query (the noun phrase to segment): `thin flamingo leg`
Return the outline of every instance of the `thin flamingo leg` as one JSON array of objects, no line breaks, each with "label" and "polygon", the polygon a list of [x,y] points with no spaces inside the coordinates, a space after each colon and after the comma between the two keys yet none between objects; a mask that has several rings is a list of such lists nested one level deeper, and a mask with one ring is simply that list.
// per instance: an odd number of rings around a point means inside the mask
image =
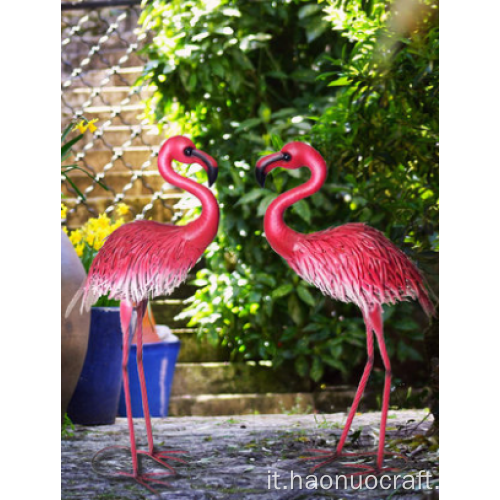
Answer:
[{"label": "thin flamingo leg", "polygon": [[148,401],[146,383],[143,364],[143,335],[142,328],[143,318],[147,309],[147,300],[141,302],[136,306],[137,316],[137,324],[136,329],[137,335],[136,339],[137,345],[137,367],[141,391],[143,410],[147,434],[149,453],[152,454],[154,450],[153,436]]},{"label": "thin flamingo leg", "polygon": [[[368,358],[351,407],[342,433],[335,452],[333,453],[325,452],[325,450],[307,450],[311,452],[320,453],[319,455],[304,458],[306,460],[310,460],[327,459],[310,469],[313,471],[333,461],[342,455],[342,451],[349,432],[350,428],[366,386],[374,363],[374,346],[372,326],[368,316],[364,314],[367,338],[367,350]],[[345,456],[349,456],[349,454],[345,454]]]},{"label": "thin flamingo leg", "polygon": [[[137,483],[143,485],[155,494],[159,493],[150,485],[155,484],[169,486],[169,483],[160,480],[157,476],[162,477],[172,474],[171,472],[155,473],[141,473],[138,457],[141,451],[137,450],[132,411],[128,366],[131,340],[134,332],[132,312],[133,308],[131,303],[127,301],[122,301],[120,305],[120,317],[123,339],[122,350],[123,348],[122,365],[123,383],[128,426],[131,446],[132,466],[132,472],[117,471],[113,473],[103,474],[96,469],[95,465],[97,458],[110,449],[125,449],[121,446],[111,446],[99,451],[93,458],[92,463],[93,468],[98,474],[113,478],[121,477],[134,479]],[[136,329],[139,322],[137,315],[135,319]]]},{"label": "thin flamingo leg", "polygon": [[382,311],[381,312],[380,308],[372,313],[372,322],[377,339],[385,369],[385,377],[381,419],[378,451],[377,460],[377,467],[380,471],[382,467],[384,456],[384,452],[386,429],[386,425],[388,413],[391,387],[391,376],[392,376],[390,360],[386,349],[383,331]]},{"label": "thin flamingo leg", "polygon": [[144,300],[139,303],[136,308],[137,314],[137,324],[136,328],[137,336],[137,367],[141,391],[143,410],[146,428],[148,443],[148,451],[139,450],[138,453],[148,456],[164,467],[170,470],[172,474],[175,474],[175,470],[171,465],[166,462],[167,459],[183,463],[188,463],[174,454],[187,453],[182,450],[155,451],[149,406],[148,402],[146,382],[143,363],[143,341],[142,320],[146,312],[148,301]]},{"label": "thin flamingo leg", "polygon": [[120,317],[122,332],[123,343],[122,348],[122,367],[123,383],[126,408],[127,420],[131,445],[131,451],[133,467],[133,474],[138,476],[138,459],[132,412],[129,377],[128,372],[128,363],[132,333],[130,326],[132,318],[132,309],[131,304],[123,300],[120,305]]},{"label": "thin flamingo leg", "polygon": [[394,471],[400,469],[394,468],[382,468],[385,454],[400,458],[406,461],[405,457],[399,454],[391,452],[385,452],[384,448],[385,444],[385,436],[391,386],[391,368],[389,359],[384,340],[383,329],[382,310],[380,306],[376,306],[367,312],[363,312],[367,335],[367,342],[368,360],[360,382],[349,414],[335,453],[331,454],[324,450],[308,450],[320,454],[318,455],[304,458],[307,460],[314,460],[323,459],[324,461],[311,469],[313,471],[333,461],[339,457],[357,457],[374,455],[374,452],[349,453],[343,453],[342,450],[360,400],[363,394],[373,363],[374,358],[373,331],[375,333],[386,372],[385,377],[379,442],[375,467],[362,464],[353,464],[345,463],[347,467],[366,469],[365,471],[350,475],[363,475],[377,473]]},{"label": "thin flamingo leg", "polygon": [[360,401],[362,397],[372,369],[374,361],[374,346],[372,326],[365,314],[364,316],[367,338],[367,353],[368,357],[362,377],[358,386],[354,400],[352,405],[344,428],[336,450],[337,457],[341,453],[346,440]]},{"label": "thin flamingo leg", "polygon": [[383,330],[382,308],[378,306],[369,311],[369,321],[375,333],[385,369],[385,377],[380,427],[379,440],[376,463],[374,466],[347,464],[351,468],[365,469],[356,473],[350,474],[350,476],[362,476],[390,472],[399,471],[400,469],[396,467],[383,467],[384,455],[389,454],[407,460],[398,453],[385,452],[384,448],[385,444],[386,427],[389,405],[391,385],[391,367],[389,357],[386,349]]}]

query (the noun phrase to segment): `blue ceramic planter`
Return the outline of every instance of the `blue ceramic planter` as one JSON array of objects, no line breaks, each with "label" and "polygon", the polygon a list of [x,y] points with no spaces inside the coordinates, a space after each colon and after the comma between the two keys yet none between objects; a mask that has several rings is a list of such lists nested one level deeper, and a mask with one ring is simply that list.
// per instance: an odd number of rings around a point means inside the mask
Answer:
[{"label": "blue ceramic planter", "polygon": [[67,413],[73,422],[84,425],[102,425],[114,423],[116,417],[122,380],[121,362],[122,358],[122,340],[119,307],[110,307],[106,308],[92,308],[89,341],[87,353],[84,364],[76,389],[68,406]]},{"label": "blue ceramic planter", "polygon": [[[143,346],[143,360],[150,413],[152,417],[166,417],[168,412],[170,393],[176,363],[180,347],[180,341],[170,341],[145,344]],[[136,345],[132,345],[129,357],[128,367],[132,405],[132,411],[133,417],[143,417],[142,401],[139,380],[137,372],[136,349]],[[126,416],[126,409],[123,389],[121,390],[120,400],[118,414],[121,416]]]}]

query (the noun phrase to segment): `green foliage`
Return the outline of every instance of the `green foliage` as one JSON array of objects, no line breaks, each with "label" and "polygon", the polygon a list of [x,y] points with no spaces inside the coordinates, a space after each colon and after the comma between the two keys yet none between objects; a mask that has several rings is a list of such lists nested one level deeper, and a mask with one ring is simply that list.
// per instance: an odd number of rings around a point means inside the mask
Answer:
[{"label": "green foliage", "polygon": [[355,8],[356,2],[347,2],[345,9],[339,11],[342,1],[330,0],[326,18],[353,43],[340,59],[333,61],[337,66],[336,71],[320,76],[331,85],[343,85],[334,105],[323,114],[313,128],[311,140],[322,152],[330,165],[335,165],[334,180],[346,180],[351,186],[353,218],[381,228],[401,247],[407,242],[414,251],[438,251],[438,47],[437,2],[432,0],[416,0],[410,3],[414,8],[412,15],[413,24],[411,32],[398,33],[406,27],[397,25],[400,13],[396,10],[386,15],[385,2],[370,2],[371,16]]},{"label": "green foliage", "polygon": [[61,427],[61,440],[68,439],[74,437],[74,432],[75,428],[73,423],[69,417],[67,413],[65,413],[63,419],[63,421]]},{"label": "green foliage", "polygon": [[[96,128],[92,123],[98,120],[93,120],[90,122],[84,118],[76,125],[72,122],[61,132],[61,162],[65,162],[72,153],[72,147],[83,138],[86,130],[90,127]],[[93,175],[84,168],[76,164],[70,164],[68,165],[61,165],[61,176],[69,183],[76,193],[81,199],[85,200],[85,197],[78,188],[69,175],[72,171],[77,170],[83,173],[95,181],[99,185],[106,190],[110,189],[100,181]],[[81,133],[69,140],[66,140],[69,134],[77,128]],[[60,194],[63,198],[64,194]]]},{"label": "green foliage", "polygon": [[[437,35],[426,25],[398,42],[398,51],[382,60],[376,48],[394,41],[387,28],[385,2],[349,2],[213,0],[155,1],[145,4],[142,20],[144,30],[153,34],[153,42],[145,49],[150,62],[138,84],[153,82],[158,89],[147,105],[152,120],[169,126],[169,134],[191,133],[198,145],[218,159],[220,169],[216,192],[223,211],[219,235],[206,254],[206,268],[198,273],[195,283],[199,288],[189,308],[181,313],[205,335],[229,348],[233,360],[262,359],[293,366],[298,374],[318,382],[327,379],[329,371],[346,373],[364,360],[364,326],[357,307],[331,301],[297,277],[268,245],[263,234],[263,214],[276,195],[306,181],[306,170],[273,173],[268,180],[268,189],[261,189],[255,184],[254,165],[260,153],[278,149],[291,139],[308,140],[323,152],[330,166],[329,177],[322,191],[292,207],[285,220],[298,231],[309,232],[350,221],[363,220],[379,228],[406,250],[436,250],[437,241],[437,178],[436,167],[437,87],[431,87],[437,79]],[[401,358],[419,359],[420,353],[409,345],[419,339],[418,326],[411,318],[414,305],[404,304],[386,311],[388,330],[407,321],[397,342],[389,342],[389,349]]]}]

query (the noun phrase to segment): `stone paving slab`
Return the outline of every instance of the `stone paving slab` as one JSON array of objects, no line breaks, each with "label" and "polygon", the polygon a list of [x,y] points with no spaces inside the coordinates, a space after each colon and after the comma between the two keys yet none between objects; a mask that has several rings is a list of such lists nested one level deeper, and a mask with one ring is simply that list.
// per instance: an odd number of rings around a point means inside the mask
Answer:
[{"label": "stone paving slab", "polygon": [[[431,427],[432,419],[424,410],[390,411],[388,423],[388,444],[410,458],[407,463],[396,457],[387,456],[386,465],[400,468],[398,472],[387,473],[383,483],[374,489],[374,478],[367,481],[365,487],[351,489],[351,478],[337,476],[359,471],[335,461],[311,474],[311,462],[302,460],[310,448],[333,449],[347,415],[341,413],[329,415],[249,415],[234,417],[175,417],[164,419],[153,419],[153,431],[158,449],[188,450],[187,464],[173,463],[178,473],[167,478],[171,487],[157,486],[157,495],[129,479],[104,477],[100,475],[120,470],[131,471],[127,421],[123,418],[117,419],[114,425],[90,427],[76,426],[72,437],[62,440],[62,499],[111,500],[115,499],[234,500],[366,499],[433,500],[437,498],[438,459],[437,452],[430,452],[423,435]],[[353,429],[357,430],[347,442],[346,451],[364,450],[376,442],[380,412],[361,414],[355,418]],[[147,440],[143,419],[134,419],[139,448],[147,449]],[[145,470],[158,471],[154,461],[144,456],[141,463]],[[424,487],[428,484],[434,489],[419,488],[417,471],[429,471],[427,484],[422,478],[419,483]],[[99,455],[92,469],[92,458],[100,449],[115,446],[125,447],[111,449]],[[354,487],[359,484],[359,477],[352,478]],[[359,460],[374,461],[372,456]],[[295,478],[291,484],[292,470]]]}]

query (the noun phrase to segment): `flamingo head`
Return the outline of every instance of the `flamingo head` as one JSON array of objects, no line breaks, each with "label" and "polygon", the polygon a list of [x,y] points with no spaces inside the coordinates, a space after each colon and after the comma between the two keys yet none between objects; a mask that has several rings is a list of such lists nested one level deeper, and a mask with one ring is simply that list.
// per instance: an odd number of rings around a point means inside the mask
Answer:
[{"label": "flamingo head", "polygon": [[308,159],[312,153],[317,154],[317,153],[310,145],[300,142],[290,142],[284,146],[280,152],[274,153],[263,157],[256,163],[256,178],[261,187],[264,187],[266,178],[270,171],[279,167],[294,170],[304,166],[309,163]]},{"label": "flamingo head", "polygon": [[188,164],[196,163],[202,167],[207,172],[209,184],[210,187],[215,183],[218,173],[218,165],[214,158],[202,151],[196,148],[193,142],[189,138],[182,136],[174,136],[167,140],[164,147],[170,153],[170,157],[181,163]]}]

